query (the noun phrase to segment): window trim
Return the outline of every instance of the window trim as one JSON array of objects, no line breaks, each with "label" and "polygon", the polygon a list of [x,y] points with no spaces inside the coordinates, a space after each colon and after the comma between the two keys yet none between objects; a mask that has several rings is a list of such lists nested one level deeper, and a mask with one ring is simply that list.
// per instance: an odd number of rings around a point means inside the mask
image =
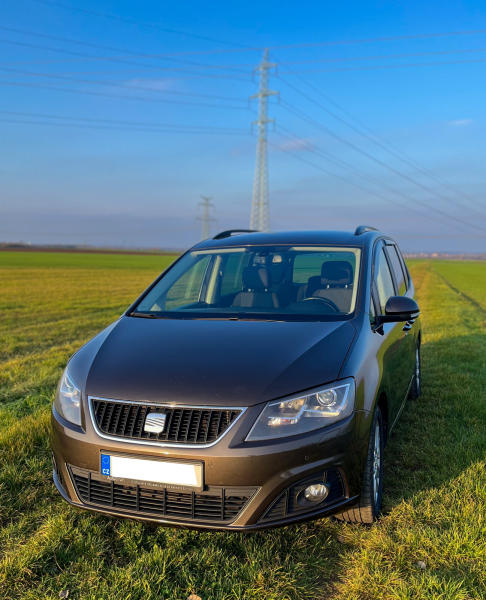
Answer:
[{"label": "window trim", "polygon": [[[405,271],[404,266],[403,260],[399,251],[397,244],[394,242],[385,242],[385,250],[391,270],[393,281],[394,279],[396,294],[399,295],[406,295],[409,288],[409,277],[408,272]],[[400,294],[398,282],[396,278],[395,270],[393,266],[392,258],[390,255],[393,250],[389,250],[390,246],[394,248],[399,262],[403,277],[405,286],[405,290],[404,294]]]},{"label": "window trim", "polygon": [[[373,250],[373,259],[372,282],[372,293],[374,293],[374,297],[375,311],[377,316],[382,314],[382,311],[380,303],[376,277],[377,273],[377,267],[378,257],[381,251],[383,250],[384,255],[390,274],[395,295],[398,295],[396,282],[393,268],[390,264],[390,259],[386,250],[387,240],[383,239],[378,239],[375,243]],[[390,245],[394,242],[390,241]],[[377,306],[379,310],[376,310]]]},{"label": "window trim", "polygon": [[382,239],[377,239],[373,245],[372,251],[371,262],[371,274],[370,297],[370,302],[372,302],[374,306],[375,315],[375,323],[376,321],[376,317],[381,313],[381,309],[379,309],[379,304],[377,295],[376,276],[376,263],[379,249],[382,245]]},{"label": "window trim", "polygon": [[214,261],[214,257],[211,257],[206,266],[205,272],[202,281],[200,292],[198,299],[199,303],[207,295],[208,289],[209,280],[212,268]]},{"label": "window trim", "polygon": [[383,247],[384,251],[390,271],[395,291],[395,295],[401,295],[399,292],[399,286],[396,275],[392,260],[390,253],[389,247],[395,245],[392,243],[387,243],[386,241]]},{"label": "window trim", "polygon": [[404,272],[407,290],[406,291],[407,293],[410,289],[411,285],[411,276],[402,253],[398,245],[399,244],[395,244],[396,249]]}]

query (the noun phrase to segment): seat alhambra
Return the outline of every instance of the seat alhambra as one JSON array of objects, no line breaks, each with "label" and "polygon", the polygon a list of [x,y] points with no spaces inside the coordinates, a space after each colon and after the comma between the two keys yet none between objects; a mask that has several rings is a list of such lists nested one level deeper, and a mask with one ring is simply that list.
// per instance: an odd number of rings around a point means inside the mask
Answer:
[{"label": "seat alhambra", "polygon": [[379,515],[383,489],[383,447],[407,400],[420,394],[420,358],[421,328],[412,280],[396,242],[372,228],[361,226],[354,232],[315,231],[274,233],[227,231],[196,245],[174,262],[115,323],[111,324],[74,354],[60,380],[52,411],[53,480],[63,498],[74,506],[113,515],[173,525],[217,529],[254,530],[334,514],[348,521],[370,523]]}]

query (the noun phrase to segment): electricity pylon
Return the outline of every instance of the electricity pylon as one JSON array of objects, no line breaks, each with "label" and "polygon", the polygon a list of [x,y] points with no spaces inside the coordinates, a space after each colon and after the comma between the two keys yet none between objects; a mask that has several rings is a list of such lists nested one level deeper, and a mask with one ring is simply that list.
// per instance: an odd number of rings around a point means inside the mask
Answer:
[{"label": "electricity pylon", "polygon": [[207,239],[210,235],[210,223],[216,220],[210,216],[210,209],[215,207],[211,202],[212,197],[202,196],[201,194],[202,201],[197,204],[202,207],[202,214],[196,218],[201,221],[201,239]]},{"label": "electricity pylon", "polygon": [[269,90],[268,86],[269,70],[277,65],[268,61],[268,49],[265,49],[262,60],[256,69],[259,73],[259,92],[251,97],[251,99],[258,98],[258,119],[253,123],[257,125],[258,131],[258,137],[256,155],[256,162],[253,189],[250,223],[250,228],[266,232],[269,228],[269,206],[268,183],[267,146],[267,124],[275,121],[268,118],[268,96],[278,95],[278,92]]}]

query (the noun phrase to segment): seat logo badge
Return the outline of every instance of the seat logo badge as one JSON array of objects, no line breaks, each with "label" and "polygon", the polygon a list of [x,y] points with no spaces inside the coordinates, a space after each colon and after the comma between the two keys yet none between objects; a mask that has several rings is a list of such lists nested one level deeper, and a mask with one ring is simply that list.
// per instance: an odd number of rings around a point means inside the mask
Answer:
[{"label": "seat logo badge", "polygon": [[163,432],[165,427],[167,413],[151,412],[146,417],[144,425],[144,432],[149,433],[154,433],[159,434]]}]

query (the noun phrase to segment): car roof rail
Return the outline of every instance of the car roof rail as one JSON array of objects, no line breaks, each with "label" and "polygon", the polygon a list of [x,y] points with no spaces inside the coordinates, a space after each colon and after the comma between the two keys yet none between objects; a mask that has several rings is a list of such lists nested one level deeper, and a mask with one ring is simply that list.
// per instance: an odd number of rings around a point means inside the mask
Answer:
[{"label": "car roof rail", "polygon": [[249,233],[258,232],[257,230],[245,229],[233,229],[229,230],[226,230],[215,235],[212,239],[217,240],[232,236],[233,234],[242,233]]},{"label": "car roof rail", "polygon": [[374,227],[365,225],[359,225],[356,229],[354,233],[354,235],[356,235],[357,236],[370,231],[378,231],[378,229]]}]

